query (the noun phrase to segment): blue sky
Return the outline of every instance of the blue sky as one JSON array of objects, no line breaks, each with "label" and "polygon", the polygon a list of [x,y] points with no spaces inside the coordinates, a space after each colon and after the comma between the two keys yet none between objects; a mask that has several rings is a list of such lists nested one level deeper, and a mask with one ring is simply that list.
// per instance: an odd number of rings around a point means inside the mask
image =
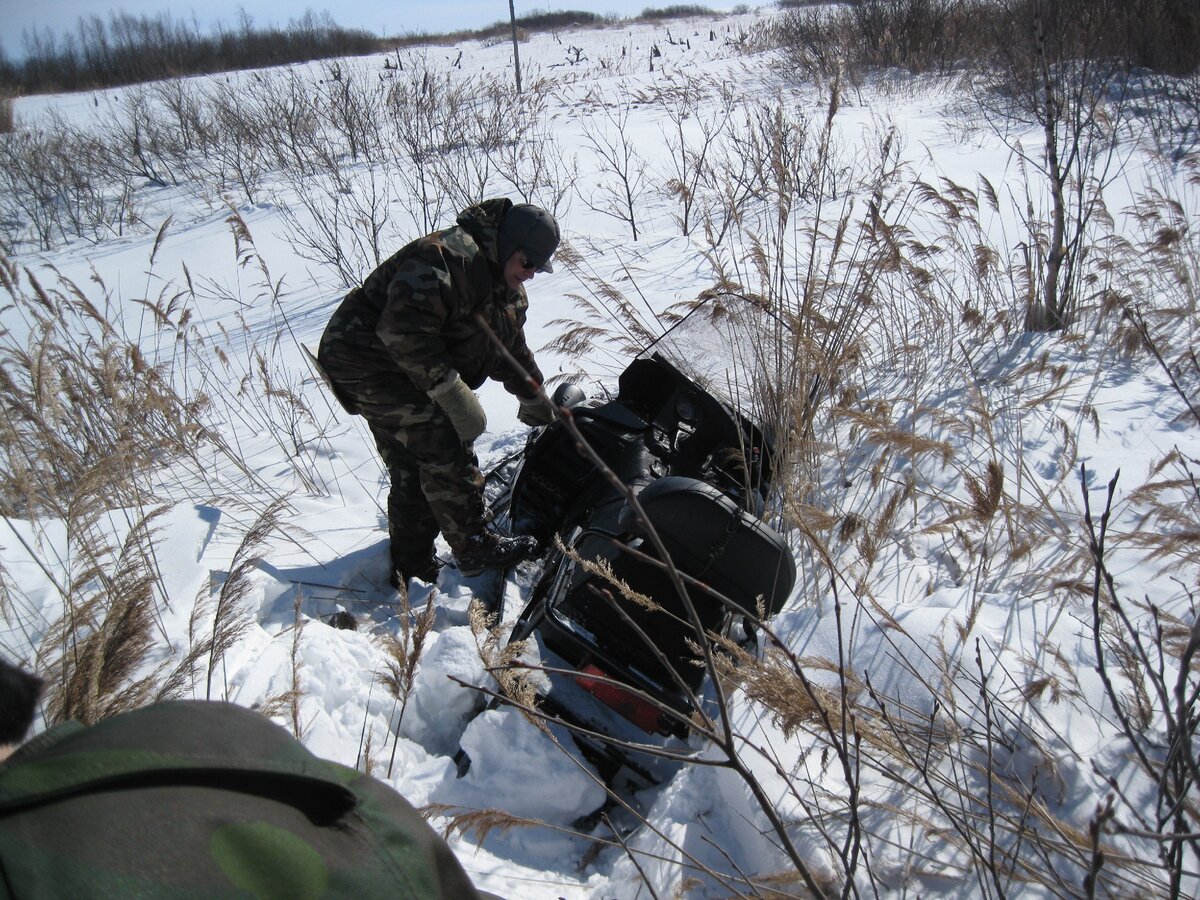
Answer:
[{"label": "blue sky", "polygon": [[[78,18],[97,15],[106,20],[111,11],[122,11],[138,16],[156,16],[165,10],[175,19],[194,20],[206,31],[219,22],[236,25],[244,8],[256,25],[283,24],[302,15],[307,7],[318,13],[327,10],[337,24],[386,34],[435,33],[482,26],[509,18],[508,0],[453,0],[437,3],[408,0],[342,0],[324,5],[319,2],[303,5],[292,0],[206,0],[200,3],[189,0],[118,0],[114,3],[103,0],[0,0],[0,44],[11,59],[21,56],[23,32],[32,29],[73,30]],[[517,16],[539,11],[568,9],[630,17],[648,7],[670,6],[674,0],[571,0],[552,3],[515,0]],[[730,4],[704,3],[716,9]]]}]

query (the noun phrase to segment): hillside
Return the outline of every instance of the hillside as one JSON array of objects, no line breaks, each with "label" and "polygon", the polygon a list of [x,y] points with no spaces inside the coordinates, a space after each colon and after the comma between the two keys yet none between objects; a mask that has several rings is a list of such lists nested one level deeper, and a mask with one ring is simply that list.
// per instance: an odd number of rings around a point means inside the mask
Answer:
[{"label": "hillside", "polygon": [[[374,774],[429,811],[478,887],[504,897],[805,896],[815,883],[833,894],[964,896],[1193,895],[1197,892],[1196,603],[1200,557],[1197,156],[1154,144],[1137,108],[1110,114],[1111,140],[1091,142],[1073,172],[1075,293],[1066,328],[1028,330],[1054,240],[1042,126],[981,110],[969,77],[887,74],[813,84],[769,38],[770,13],[531,34],[521,46],[523,94],[513,91],[511,45],[469,43],[16,102],[17,132],[4,137],[3,455],[0,652],[48,677],[39,730],[66,715],[93,719],[164,696],[222,699],[265,711],[318,754]],[[447,568],[436,586],[402,597],[387,585],[386,480],[364,422],[341,412],[304,360],[342,295],[384,257],[484,196],[514,196],[555,211],[566,237],[554,270],[531,281],[528,337],[544,371],[600,396],[644,341],[697,299],[710,311],[749,301],[786,324],[737,353],[746,405],[773,425],[788,463],[765,517],[787,535],[800,567],[797,587],[752,654],[720,672],[732,715],[726,745],[694,741],[695,764],[632,799],[645,824],[615,831],[594,817],[606,795],[561,728],[553,741],[509,707],[478,713],[497,642],[471,608],[471,583]],[[524,445],[514,399],[494,382],[479,390],[490,427],[475,447],[485,470]],[[510,617],[528,596],[528,577],[515,573],[504,587]],[[458,779],[453,754],[463,746],[474,764]],[[354,616],[356,630],[333,627],[339,611]]]}]

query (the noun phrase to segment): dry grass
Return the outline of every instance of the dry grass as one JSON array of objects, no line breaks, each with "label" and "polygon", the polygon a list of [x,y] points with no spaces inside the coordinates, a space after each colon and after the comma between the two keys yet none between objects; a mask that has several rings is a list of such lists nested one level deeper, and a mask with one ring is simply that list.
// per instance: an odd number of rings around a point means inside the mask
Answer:
[{"label": "dry grass", "polygon": [[389,657],[387,662],[388,672],[380,678],[395,700],[392,713],[393,743],[387,771],[388,779],[392,776],[396,753],[404,717],[415,683],[418,666],[435,621],[435,611],[432,592],[428,598],[425,606],[419,613],[408,606],[407,590],[403,594],[403,605],[400,636],[384,640],[384,648]]},{"label": "dry grass", "polygon": [[[856,159],[874,164],[847,170],[829,127],[750,116],[751,128],[730,130],[740,152],[727,162],[718,196],[743,198],[729,227],[709,208],[714,287],[688,306],[728,324],[730,309],[747,308],[738,396],[783,439],[782,475],[773,509],[802,536],[800,601],[828,611],[831,585],[848,630],[838,632],[840,659],[796,659],[764,623],[765,651],[760,657],[723,643],[711,679],[789,737],[804,759],[821,759],[813,774],[779,749],[746,739],[744,757],[786,777],[788,797],[774,807],[795,817],[791,829],[820,846],[836,891],[880,883],[878,848],[916,839],[931,849],[911,852],[910,865],[938,864],[981,895],[1003,896],[1032,886],[1074,897],[1086,878],[1099,892],[1172,894],[1193,858],[1185,847],[1197,800],[1191,773],[1166,770],[1141,743],[1155,730],[1192,734],[1171,697],[1194,697],[1194,675],[1174,661],[1193,658],[1195,610],[1189,611],[1200,510],[1195,461],[1167,454],[1121,505],[1127,529],[1110,540],[1185,580],[1150,602],[1103,610],[1096,623],[1115,688],[1108,708],[1090,708],[1070,651],[1058,644],[1092,592],[1094,559],[1088,548],[1075,475],[1083,437],[1105,427],[1087,386],[1072,382],[1062,356],[1085,347],[1099,370],[1120,351],[1169,372],[1185,403],[1200,381],[1196,358],[1195,230],[1179,202],[1148,193],[1126,221],[1098,215],[1080,276],[1097,291],[1077,308],[1077,324],[1094,335],[1086,346],[1071,336],[1025,358],[1011,352],[1036,277],[1025,256],[998,242],[992,223],[1007,202],[982,178],[974,190],[947,180],[913,185],[886,133]],[[1069,784],[1090,762],[1073,754],[1053,718],[1064,705],[1101,724],[1118,710],[1130,727],[1109,736],[1141,759],[1145,782],[1162,785],[1161,818],[1144,814],[1111,771],[1090,772],[1099,792],[1114,791],[1114,811],[1088,820],[1069,808]],[[557,349],[592,353],[603,340],[624,351],[656,330],[624,283],[620,291],[592,285],[581,322],[566,322]],[[937,646],[910,632],[894,601],[893,573],[931,565],[941,569],[941,584],[965,595]],[[990,637],[984,612],[999,594],[1037,605],[1050,625],[1014,658]],[[878,628],[884,653],[911,673],[902,693],[871,683],[872,657],[856,657],[849,620],[856,630]],[[748,191],[738,167],[756,146],[790,167],[757,166],[762,178]],[[1054,465],[1028,458],[1023,434],[1044,426]],[[872,200],[864,212],[830,199],[849,183]],[[1155,673],[1181,678],[1182,695]],[[1138,222],[1142,238],[1117,237]]]},{"label": "dry grass", "polygon": [[[275,531],[286,504],[281,497],[250,501],[253,524],[246,529],[227,573],[202,592],[191,609],[188,646],[171,647],[160,619],[169,608],[155,525],[183,497],[207,504],[223,484],[232,492],[262,498],[262,484],[211,419],[213,399],[189,385],[196,372],[176,369],[213,342],[189,325],[189,292],[165,282],[156,297],[139,302],[147,316],[135,337],[121,331],[129,317],[117,315],[119,301],[97,275],[87,290],[50,268],[39,274],[0,258],[0,290],[4,290],[7,326],[0,338],[0,508],[28,557],[46,573],[61,607],[32,603],[4,572],[3,612],[8,620],[45,635],[31,664],[47,677],[47,720],[74,718],[89,722],[151,701],[193,693],[199,677],[203,696],[219,696],[222,656],[245,634],[259,551]],[[258,379],[241,379],[242,390],[260,396],[259,404],[243,405],[242,414],[297,421],[260,359]],[[174,349],[170,365],[148,358],[164,337]],[[212,469],[213,453],[229,462],[237,486]],[[149,259],[152,268],[169,220],[159,232]],[[54,538],[59,522],[65,529],[65,541]],[[228,377],[201,381],[228,385]],[[237,394],[217,397],[228,404]]]},{"label": "dry grass", "polygon": [[[293,621],[289,629],[291,636],[289,651],[289,686],[287,690],[268,698],[257,708],[264,715],[271,718],[285,717],[293,735],[298,740],[303,740],[307,727],[303,720],[301,703],[304,693],[301,680],[302,660],[300,651],[302,646],[304,628],[307,623],[301,612],[303,604],[303,593],[297,590],[293,606]],[[373,765],[369,745],[366,750],[365,762],[368,768]],[[369,731],[366,739],[370,740]]]},{"label": "dry grass", "polygon": [[178,456],[195,446],[195,423],[203,404],[187,403],[175,393],[166,370],[147,364],[139,347],[115,332],[108,320],[115,318],[110,296],[102,282],[103,299],[98,306],[75,284],[61,277],[57,286],[45,289],[33,272],[1,259],[0,287],[4,290],[14,323],[21,322],[30,337],[19,344],[14,329],[0,336],[0,469],[0,508],[10,515],[29,516],[46,513],[62,516],[81,493],[109,507],[136,505],[147,473],[160,455]]},{"label": "dry grass", "polygon": [[[1075,897],[1085,881],[1115,895],[1181,894],[1181,874],[1197,868],[1189,836],[1197,830],[1193,735],[1197,631],[1193,592],[1200,537],[1196,460],[1168,451],[1113,512],[1126,530],[1091,543],[1073,477],[1083,435],[1107,424],[1059,354],[1152,361],[1184,402],[1196,394],[1198,247],[1193,213],[1182,200],[1147,190],[1123,223],[1098,205],[1077,278],[1095,290],[1079,299],[1073,336],[1023,358],[1012,349],[1037,286],[1048,226],[1022,208],[1020,240],[992,227],[1010,202],[983,178],[973,187],[906,171],[897,133],[883,128],[855,148],[836,142],[842,74],[832,65],[822,117],[810,120],[778,97],[735,104],[705,149],[705,176],[682,165],[662,187],[712,265],[712,287],[694,301],[656,317],[630,270],[606,279],[589,266],[592,247],[564,244],[558,258],[581,283],[579,320],[559,322],[558,352],[591,354],[611,369],[693,308],[731,331],[739,357],[732,393],[778,437],[780,476],[766,516],[788,527],[802,565],[797,604],[837,624],[829,657],[796,658],[785,635],[758,621],[763,653],[717,639],[711,661],[713,689],[743,705],[744,734],[697,719],[762,808],[754,827],[773,834],[795,870],[724,883],[732,895],[803,880],[814,893],[924,888],[934,865],[979,895],[1008,895],[1031,885]],[[0,509],[19,538],[23,523],[62,521],[69,541],[62,560],[28,544],[58,580],[63,616],[48,624],[34,664],[49,683],[48,716],[89,720],[202,685],[205,696],[225,696],[223,660],[248,628],[256,560],[286,512],[212,418],[271,432],[304,491],[321,486],[303,453],[318,427],[293,374],[275,367],[273,350],[225,354],[229,341],[248,342],[252,332],[203,331],[190,312],[207,298],[193,281],[145,293],[146,332],[132,339],[116,330],[118,300],[99,279],[88,288],[0,260],[6,320],[23,324],[0,335]],[[421,227],[442,215],[437,179],[479,185],[481,164],[544,165],[513,150],[536,131],[530,117],[505,134],[479,119],[470,134],[438,132],[435,147],[393,140],[445,105],[511,113],[510,98],[480,82],[460,96],[431,93],[418,77],[391,90],[379,131],[351,149],[314,127],[330,107],[286,78],[242,97],[169,94],[174,120],[130,102],[130,120],[109,133],[111,158],[133,151],[122,139],[137,124],[164,136],[159,158],[138,159],[140,177],[200,181],[254,198],[271,172],[312,187],[313,203],[335,202],[355,173],[333,146],[370,168],[386,147],[401,146],[427,191],[376,168],[359,206],[328,207],[339,244],[318,231],[291,234],[340,277],[354,279],[389,242],[392,189]],[[260,499],[227,571],[192,604],[189,644],[167,654],[157,618],[166,603],[153,542],[166,500],[157,478],[162,460],[188,469],[185,497],[209,499],[234,477]],[[401,724],[434,623],[433,605],[406,611],[381,679],[393,696],[393,764]],[[534,673],[479,606],[470,623],[498,691],[537,721]],[[1122,795],[1125,772],[1080,756],[1055,722],[1065,704],[1106,732],[1141,780],[1138,797]],[[255,303],[281,309],[287,297],[235,208],[228,217]],[[1083,702],[1092,673],[1076,669],[1060,623],[1085,620],[1094,600],[1095,658],[1110,688],[1103,709]],[[1180,580],[1133,599],[1106,581],[1105,550],[1152,563]],[[987,603],[1011,596],[1010,624],[1031,604],[1045,625],[1015,657],[995,636]],[[913,631],[907,611],[938,591],[961,598],[938,641]],[[291,685],[272,705],[300,736],[302,617],[291,632]],[[473,834],[538,824],[499,812],[433,810]],[[1069,804],[1072,781],[1113,797],[1111,811],[1083,819]],[[160,340],[208,367],[169,369],[147,350]],[[1052,437],[1052,463],[1026,456],[1026,435],[1039,425]],[[285,107],[265,119],[260,144],[245,143],[234,122]],[[905,669],[903,690],[878,684],[879,658]],[[12,616],[20,586],[0,571],[0,612]],[[636,228],[646,186],[612,209]],[[771,746],[752,728],[756,716],[785,733],[788,746]],[[342,93],[347,124],[379,96]],[[195,126],[220,113],[219,144],[204,145]],[[216,476],[199,463],[202,450],[215,452],[234,474]],[[76,227],[64,219],[42,223],[50,245]],[[531,193],[538,182],[526,171],[499,175]],[[561,200],[573,175],[562,170],[548,189]],[[924,569],[935,574],[912,586],[896,577]],[[111,511],[128,511],[114,538]],[[221,173],[202,171],[200,160],[221,161]],[[367,731],[363,766],[375,766]],[[877,636],[869,656],[856,640]],[[1184,748],[1165,762],[1161,746]]]},{"label": "dry grass", "polygon": [[135,523],[120,548],[107,545],[99,519],[106,511],[100,508],[80,509],[78,503],[70,509],[67,522],[80,557],[66,594],[67,612],[48,632],[38,653],[43,663],[38,667],[46,676],[46,718],[54,723],[75,719],[89,725],[112,714],[141,706],[157,698],[162,669],[145,672],[154,642],[156,571],[152,563],[153,521],[162,510],[153,511]]},{"label": "dry grass", "polygon": [[545,733],[549,733],[544,721],[532,711],[536,709],[537,672],[519,663],[527,649],[524,642],[507,642],[507,632],[499,626],[494,615],[487,612],[481,603],[476,602],[471,605],[469,612],[469,623],[486,670],[496,681],[501,695],[516,705],[522,712],[526,719]]}]

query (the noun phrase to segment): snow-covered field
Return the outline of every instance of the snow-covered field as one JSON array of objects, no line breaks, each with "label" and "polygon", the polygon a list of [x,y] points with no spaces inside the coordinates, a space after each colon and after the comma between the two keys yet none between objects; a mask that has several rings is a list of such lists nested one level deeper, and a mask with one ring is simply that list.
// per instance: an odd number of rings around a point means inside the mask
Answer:
[{"label": "snow-covered field", "polygon": [[[1142,604],[1159,609],[1171,643],[1196,621],[1199,424],[1183,400],[1200,382],[1194,359],[1177,389],[1150,352],[1121,353],[1113,336],[1127,319],[1090,302],[1069,334],[1023,334],[1017,280],[975,278],[917,194],[922,183],[949,196],[948,180],[981,195],[985,178],[998,201],[977,201],[978,242],[1018,255],[1026,207],[1044,217],[1044,188],[1012,152],[1018,142],[1037,159],[1039,131],[1005,137],[972,116],[955,82],[878,81],[844,90],[829,132],[832,189],[799,195],[791,217],[773,240],[767,198],[746,196],[747,219],[711,249],[701,226],[682,234],[680,199],[665,188],[677,174],[679,126],[695,153],[724,108],[733,113],[712,154],[738,152],[721,139],[765,109],[808,119],[807,147],[821,138],[828,90],[791,81],[777,52],[740,49],[765,14],[532,35],[520,48],[524,79],[541,99],[540,123],[553,159],[577,169],[556,210],[576,259],[530,284],[529,346],[541,348],[559,336],[600,281],[617,287],[647,318],[714,286],[714,264],[756,291],[755,239],[793,283],[834,255],[804,224],[865,221],[872,173],[884,159],[891,171],[882,215],[912,230],[898,240],[935,273],[920,300],[880,291],[853,302],[876,309],[856,337],[858,356],[814,422],[813,460],[785,520],[802,572],[793,598],[771,624],[774,635],[840,711],[839,683],[856,705],[845,768],[818,716],[793,718],[736,689],[732,708],[746,761],[816,878],[839,882],[851,809],[862,830],[857,889],[888,895],[1057,894],[1056,878],[1081,892],[1091,852],[1087,827],[1114,784],[1118,823],[1150,832],[1161,814],[1153,782],[1130,752],[1098,671],[1100,645],[1122,698],[1130,689],[1132,633],[1110,612],[1105,641],[1093,641],[1092,578],[1082,498],[1099,518],[1109,480],[1119,471],[1105,557],[1116,591],[1155,662],[1154,633]],[[185,394],[204,392],[213,401],[205,420],[226,448],[157,464],[152,481],[163,506],[152,543],[160,576],[153,644],[136,676],[179,661],[210,624],[219,590],[249,558],[237,604],[248,625],[210,669],[202,660],[180,694],[266,708],[318,754],[382,777],[416,805],[439,804],[435,827],[462,810],[493,809],[548,824],[452,834],[452,847],[479,888],[510,898],[720,896],[757,890],[805,895],[760,803],[731,767],[694,766],[636,799],[649,824],[600,846],[572,829],[606,800],[590,774],[513,710],[489,710],[461,683],[489,684],[469,620],[470,585],[449,568],[434,589],[413,590],[414,610],[432,600],[433,618],[405,704],[380,682],[396,658],[387,641],[413,642],[409,618],[386,581],[385,477],[363,423],[340,412],[305,363],[300,343],[314,344],[344,291],[335,271],[296,249],[296,227],[313,227],[294,184],[266,175],[253,201],[230,194],[231,207],[200,183],[137,187],[141,226],[96,243],[77,240],[43,253],[22,246],[14,260],[51,291],[72,280],[153,360],[173,372]],[[65,586],[79,575],[76,538],[63,520],[10,516],[0,542],[5,582],[0,652],[49,672],[55,653],[43,643],[63,614]],[[1121,147],[1104,195],[1113,230],[1135,244],[1145,224],[1123,214],[1151,186],[1180,201],[1179,222],[1195,228],[1195,185],[1129,140]],[[1170,363],[1196,342],[1196,266],[1184,263],[1171,293],[1132,294]],[[121,91],[19,100],[17,121],[31,127],[49,113],[97,126],[129,99]],[[524,441],[514,399],[493,383],[479,391],[490,425],[476,447],[485,470]],[[422,65],[453,80],[512,71],[509,45],[431,48]],[[628,360],[598,340],[577,359],[548,349],[538,356],[546,374],[584,372],[592,392]],[[415,203],[392,182],[384,247],[398,247],[421,231]],[[612,204],[617,166],[601,161],[605,147],[632,152],[633,225]],[[1140,731],[1165,755],[1164,702],[1144,681]],[[147,308],[173,295],[188,312],[188,345],[155,324]],[[1156,843],[1108,834],[1103,840],[1146,861],[1145,883],[1161,885]],[[274,384],[302,397],[312,417],[265,396],[254,353],[265,359]],[[245,532],[281,497],[278,524],[252,552],[243,547]],[[3,341],[22,345],[33,324],[6,305]],[[381,56],[343,63],[368,83],[390,73]],[[103,525],[120,542],[139,511],[113,509]],[[1005,824],[988,823],[982,798],[1004,787]],[[505,587],[511,613],[528,587],[514,577]],[[1180,656],[1165,655],[1163,683],[1173,686]],[[339,610],[354,614],[357,631],[328,624]],[[453,757],[462,746],[474,763],[459,779]],[[329,72],[316,64],[292,70],[315,83]],[[1054,846],[1056,855],[1021,857],[1021,846]],[[514,190],[493,170],[487,195]],[[1003,472],[989,503],[988,462]],[[1042,837],[1014,841],[1020,821]],[[1173,319],[1155,317],[1156,303],[1178,308]],[[278,78],[269,71],[221,79]],[[921,779],[922,756],[938,775]],[[372,168],[347,166],[367,183]]]}]

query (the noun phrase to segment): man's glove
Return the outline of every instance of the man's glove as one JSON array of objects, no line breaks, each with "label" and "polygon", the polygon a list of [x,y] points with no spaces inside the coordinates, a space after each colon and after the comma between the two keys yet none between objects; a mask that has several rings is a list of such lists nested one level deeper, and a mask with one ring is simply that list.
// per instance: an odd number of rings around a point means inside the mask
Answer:
[{"label": "man's glove", "polygon": [[475,394],[461,378],[458,373],[452,370],[448,378],[428,391],[428,395],[442,410],[450,420],[456,432],[464,444],[471,444],[486,428],[486,415]]},{"label": "man's glove", "polygon": [[556,417],[555,412],[550,403],[539,395],[531,398],[519,398],[520,404],[517,416],[520,422],[533,427],[547,425],[553,422]]}]

